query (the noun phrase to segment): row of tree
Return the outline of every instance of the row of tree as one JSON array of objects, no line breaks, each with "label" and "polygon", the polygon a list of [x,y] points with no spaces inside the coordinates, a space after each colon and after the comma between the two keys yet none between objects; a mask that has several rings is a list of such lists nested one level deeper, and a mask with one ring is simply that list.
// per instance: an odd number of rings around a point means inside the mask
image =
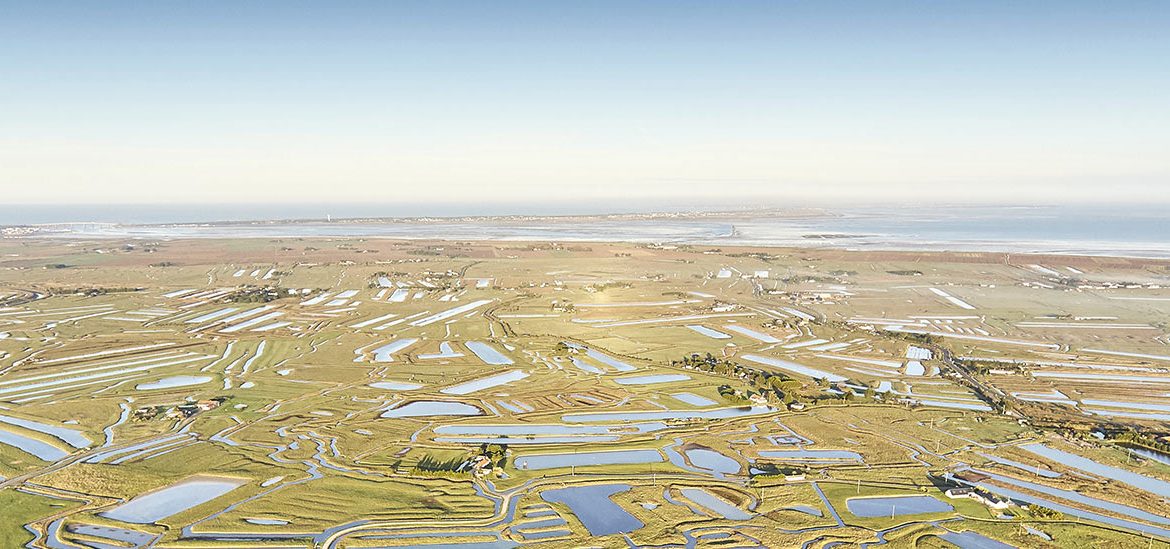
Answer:
[{"label": "row of tree", "polygon": [[466,473],[469,462],[465,457],[455,457],[443,460],[434,457],[427,453],[420,459],[416,465],[417,470],[427,473]]},{"label": "row of tree", "polygon": [[[785,374],[746,366],[734,361],[718,358],[709,353],[702,355],[695,353],[672,362],[672,366],[694,369],[727,377],[734,377],[744,380],[757,393],[780,402],[789,403],[796,401],[796,392],[803,384]],[[733,400],[737,398],[750,399],[751,393],[737,395],[734,389],[729,385],[724,385],[719,388],[721,395]]]},{"label": "row of tree", "polygon": [[1143,447],[1170,455],[1170,444],[1152,435],[1141,433],[1137,431],[1130,430],[1120,432],[1112,435],[1111,439],[1124,444]]}]

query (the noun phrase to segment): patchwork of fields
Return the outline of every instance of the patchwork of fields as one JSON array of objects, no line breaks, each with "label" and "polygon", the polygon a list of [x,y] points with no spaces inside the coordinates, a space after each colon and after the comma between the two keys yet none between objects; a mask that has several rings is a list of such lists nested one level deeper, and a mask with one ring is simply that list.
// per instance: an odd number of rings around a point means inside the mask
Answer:
[{"label": "patchwork of fields", "polygon": [[475,243],[340,239],[143,241],[6,239],[0,250],[0,545],[43,547],[329,547],[706,546],[831,547],[890,544],[897,547],[1170,546],[1170,261],[979,253],[910,253],[585,243]]}]

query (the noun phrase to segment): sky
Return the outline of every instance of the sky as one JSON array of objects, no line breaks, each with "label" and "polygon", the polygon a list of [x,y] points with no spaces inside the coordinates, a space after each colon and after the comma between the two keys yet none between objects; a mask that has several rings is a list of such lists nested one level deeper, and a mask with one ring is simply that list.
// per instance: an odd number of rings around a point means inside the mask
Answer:
[{"label": "sky", "polygon": [[714,2],[669,1],[507,2],[0,2],[0,203],[139,204],[261,203],[480,204],[495,212],[518,203],[593,203],[625,211],[659,203],[774,205],[807,202],[1170,202],[1170,2]]}]

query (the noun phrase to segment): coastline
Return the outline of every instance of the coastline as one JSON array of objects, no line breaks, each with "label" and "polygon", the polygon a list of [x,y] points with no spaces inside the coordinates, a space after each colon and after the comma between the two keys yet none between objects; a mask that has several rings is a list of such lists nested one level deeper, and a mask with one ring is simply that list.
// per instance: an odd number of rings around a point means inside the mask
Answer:
[{"label": "coastline", "polygon": [[967,205],[874,204],[862,206],[793,205],[789,207],[764,206],[753,209],[720,209],[568,214],[450,215],[264,219],[240,221],[141,223],[82,222],[0,226],[0,235],[9,238],[96,240],[261,239],[319,238],[334,239],[395,239],[407,241],[592,242],[711,246],[748,246],[869,251],[993,252],[998,253],[1103,256],[1161,259],[1170,258],[1170,217],[1157,208],[1128,205]]}]

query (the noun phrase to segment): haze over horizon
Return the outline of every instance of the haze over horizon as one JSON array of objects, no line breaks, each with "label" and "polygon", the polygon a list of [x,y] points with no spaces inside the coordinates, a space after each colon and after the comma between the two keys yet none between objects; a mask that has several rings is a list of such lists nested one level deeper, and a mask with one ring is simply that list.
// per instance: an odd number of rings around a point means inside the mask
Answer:
[{"label": "haze over horizon", "polygon": [[1170,202],[1170,96],[1166,95],[1170,39],[1164,31],[1170,6],[1153,2],[1117,6],[1071,1],[1056,8],[1012,3],[666,3],[350,3],[343,6],[293,2],[220,6],[36,2],[9,6],[0,25],[1,62],[0,190],[7,204],[203,203],[270,204],[481,204],[486,213],[516,204],[592,202],[625,212],[672,204],[849,200],[1002,203]]}]

